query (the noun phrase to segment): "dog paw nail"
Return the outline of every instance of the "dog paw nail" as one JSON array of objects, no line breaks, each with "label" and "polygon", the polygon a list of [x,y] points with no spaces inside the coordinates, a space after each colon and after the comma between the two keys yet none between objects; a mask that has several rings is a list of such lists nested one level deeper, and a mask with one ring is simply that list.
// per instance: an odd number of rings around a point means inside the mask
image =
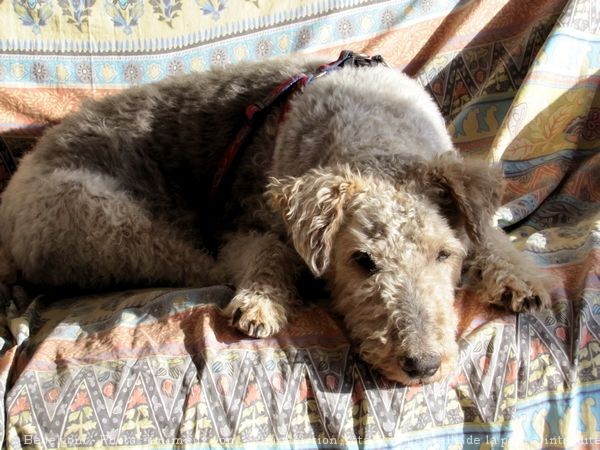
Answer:
[{"label": "dog paw nail", "polygon": [[264,327],[262,324],[258,324],[255,328],[254,333],[255,336],[260,336],[264,335]]},{"label": "dog paw nail", "polygon": [[540,309],[542,305],[542,301],[540,297],[536,295],[528,298],[527,297],[525,306],[530,309]]},{"label": "dog paw nail", "polygon": [[240,307],[234,313],[232,319],[232,323],[238,323],[243,313]]}]

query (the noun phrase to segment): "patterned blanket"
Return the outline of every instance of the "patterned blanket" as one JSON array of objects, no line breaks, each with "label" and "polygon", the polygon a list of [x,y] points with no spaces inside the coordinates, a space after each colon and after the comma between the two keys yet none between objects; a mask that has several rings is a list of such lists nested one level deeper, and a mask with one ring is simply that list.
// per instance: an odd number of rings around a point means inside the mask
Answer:
[{"label": "patterned blanket", "polygon": [[552,281],[553,310],[533,316],[505,314],[483,308],[469,289],[460,290],[455,304],[461,315],[459,368],[448,379],[431,385],[404,387],[382,378],[355,356],[338,320],[317,305],[308,306],[284,332],[270,339],[248,339],[228,326],[219,309],[233,294],[227,286],[198,289],[153,289],[99,294],[50,302],[47,295],[35,296],[16,285],[0,288],[0,409],[0,437],[5,448],[109,447],[134,448],[330,448],[475,449],[600,448],[600,6],[596,0],[282,0],[0,0],[0,178],[5,182],[44,126],[60,119],[86,97],[99,97],[134,84],[153,81],[174,73],[207,69],[211,66],[298,52],[323,54],[333,60],[342,48],[385,56],[387,62],[417,78],[438,102],[458,148],[467,156],[503,162],[508,189],[496,220],[512,235],[515,245],[532,255]]}]

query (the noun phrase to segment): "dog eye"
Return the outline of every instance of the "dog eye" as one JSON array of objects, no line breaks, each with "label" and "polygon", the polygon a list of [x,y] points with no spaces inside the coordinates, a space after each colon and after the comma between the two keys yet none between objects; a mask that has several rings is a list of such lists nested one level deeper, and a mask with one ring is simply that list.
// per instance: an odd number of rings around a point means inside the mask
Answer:
[{"label": "dog eye", "polygon": [[352,254],[352,260],[362,268],[366,272],[370,275],[374,274],[379,270],[377,266],[369,254],[361,251],[358,251]]},{"label": "dog eye", "polygon": [[451,256],[450,252],[449,252],[445,250],[440,250],[436,258],[437,261],[440,262],[444,261]]}]

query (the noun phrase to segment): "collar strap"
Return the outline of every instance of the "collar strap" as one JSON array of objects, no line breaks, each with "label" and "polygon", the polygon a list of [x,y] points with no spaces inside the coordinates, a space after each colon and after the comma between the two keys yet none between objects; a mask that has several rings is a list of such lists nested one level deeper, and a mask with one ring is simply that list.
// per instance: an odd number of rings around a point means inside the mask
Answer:
[{"label": "collar strap", "polygon": [[252,132],[260,122],[259,117],[278,101],[284,97],[288,97],[294,91],[301,90],[316,79],[347,66],[364,67],[382,65],[389,67],[381,55],[369,56],[355,53],[348,50],[343,50],[336,61],[319,66],[313,74],[300,73],[279,84],[264,98],[247,106],[245,112],[246,122],[236,135],[234,139],[228,147],[219,162],[210,187],[209,200],[213,203],[219,194],[224,177],[228,174],[241,149],[247,142]]}]

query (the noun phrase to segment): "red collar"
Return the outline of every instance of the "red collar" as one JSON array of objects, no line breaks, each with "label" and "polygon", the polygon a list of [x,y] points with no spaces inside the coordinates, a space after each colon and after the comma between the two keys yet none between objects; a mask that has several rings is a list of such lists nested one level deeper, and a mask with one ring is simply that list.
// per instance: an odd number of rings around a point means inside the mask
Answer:
[{"label": "red collar", "polygon": [[[348,50],[343,50],[336,61],[319,66],[313,74],[300,73],[281,83],[277,86],[265,97],[260,101],[248,105],[245,111],[246,121],[224,153],[218,165],[212,181],[209,196],[210,202],[215,202],[222,189],[223,180],[230,170],[240,151],[246,144],[251,134],[257,127],[259,122],[258,118],[259,113],[266,112],[272,107],[275,102],[289,97],[293,92],[301,91],[308,85],[318,78],[340,69],[348,64],[356,67],[382,65],[388,67],[381,55],[369,56],[358,54]],[[281,118],[285,117],[285,109]]]}]

